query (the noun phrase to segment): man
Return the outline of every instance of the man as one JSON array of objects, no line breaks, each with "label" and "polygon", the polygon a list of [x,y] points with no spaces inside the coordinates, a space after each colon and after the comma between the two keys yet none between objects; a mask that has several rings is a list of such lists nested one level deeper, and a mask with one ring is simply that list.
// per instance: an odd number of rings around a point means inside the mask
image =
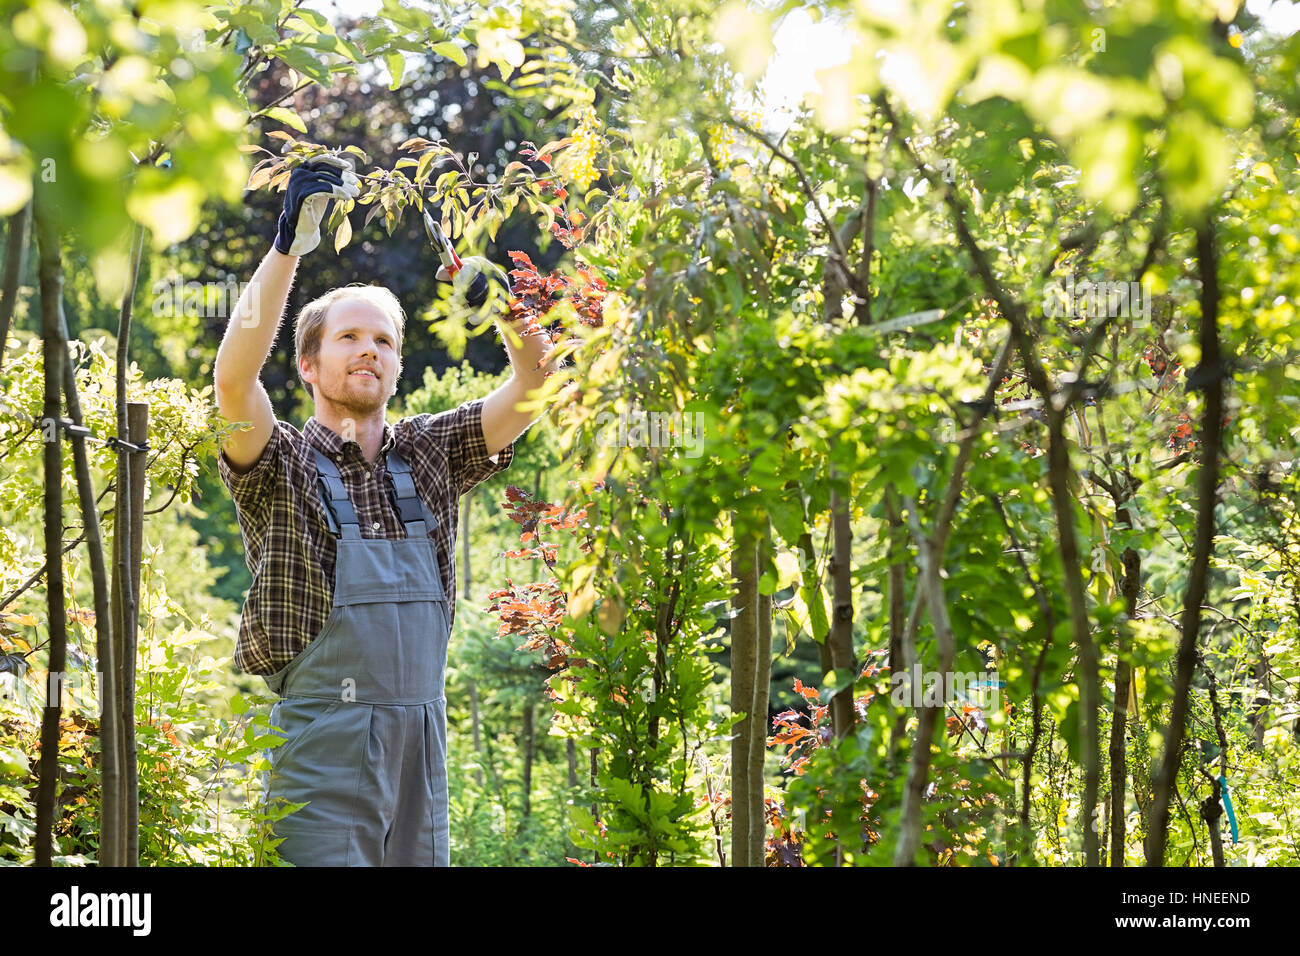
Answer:
[{"label": "man", "polygon": [[393,294],[374,285],[337,288],[303,307],[294,332],[299,375],[314,397],[315,413],[300,431],[275,416],[259,375],[276,337],[298,260],[319,245],[321,221],[331,200],[359,195],[350,160],[331,154],[293,169],[275,241],[238,302],[218,352],[214,377],[219,412],[229,421],[251,423],[224,442],[218,469],[235,502],[253,582],[244,605],[235,653],[236,667],[262,676],[278,699],[270,716],[287,741],[269,752],[268,798],[307,804],[273,825],[282,857],[297,865],[448,865],[445,701],[443,676],[455,606],[455,541],[459,496],[511,464],[514,441],[536,417],[515,408],[546,374],[537,368],[550,346],[545,336],[528,336],[519,347],[506,336],[513,373],[509,382],[488,396],[435,415],[425,413],[388,425],[384,412],[400,375],[405,316]]}]

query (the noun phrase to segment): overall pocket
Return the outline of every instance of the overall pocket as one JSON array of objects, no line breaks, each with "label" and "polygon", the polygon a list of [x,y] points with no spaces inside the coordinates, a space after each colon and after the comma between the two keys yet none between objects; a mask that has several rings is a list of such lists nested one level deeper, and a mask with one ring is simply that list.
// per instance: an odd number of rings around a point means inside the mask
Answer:
[{"label": "overall pocket", "polygon": [[270,750],[272,767],[277,766],[309,739],[313,728],[319,728],[320,723],[344,703],[341,699],[330,701],[316,698],[286,697],[276,703],[272,708],[270,718],[272,733],[287,741]]},{"label": "overall pocket", "polygon": [[273,758],[267,793],[268,804],[274,805],[280,800],[307,804],[272,826],[277,836],[316,834],[323,841],[333,844],[334,836],[351,831],[357,809],[358,786],[369,736],[372,705],[337,699],[287,698],[278,703],[271,720],[284,729],[287,742],[272,750],[281,752]]},{"label": "overall pocket", "polygon": [[263,677],[270,691],[277,696],[291,697],[290,679],[293,673],[300,669],[304,661],[317,652],[324,641],[337,630],[347,609],[339,606],[333,606],[330,611],[320,631],[291,661],[279,670]]}]

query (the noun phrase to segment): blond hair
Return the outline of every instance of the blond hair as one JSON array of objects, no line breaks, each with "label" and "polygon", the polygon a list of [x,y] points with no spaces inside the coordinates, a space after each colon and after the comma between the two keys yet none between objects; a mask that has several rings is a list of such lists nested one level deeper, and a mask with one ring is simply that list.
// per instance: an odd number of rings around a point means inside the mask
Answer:
[{"label": "blond hair", "polygon": [[396,333],[396,349],[399,361],[398,372],[399,378],[401,373],[401,354],[404,335],[405,315],[400,302],[390,290],[382,286],[354,284],[333,289],[305,305],[297,317],[295,331],[295,364],[301,381],[314,396],[314,390],[301,373],[301,359],[305,357],[314,361],[318,360],[321,341],[325,326],[325,318],[330,306],[339,301],[351,299],[365,301],[379,308],[393,323]]}]

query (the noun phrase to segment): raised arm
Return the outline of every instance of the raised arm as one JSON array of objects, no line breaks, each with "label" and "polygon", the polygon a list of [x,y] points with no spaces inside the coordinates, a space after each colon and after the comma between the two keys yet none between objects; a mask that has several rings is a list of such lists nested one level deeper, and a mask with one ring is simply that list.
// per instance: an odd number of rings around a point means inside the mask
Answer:
[{"label": "raised arm", "polygon": [[[488,457],[492,457],[515,441],[540,415],[540,411],[520,411],[517,406],[526,401],[529,392],[543,384],[554,363],[542,361],[554,348],[549,336],[543,329],[525,336],[523,319],[511,318],[506,305],[513,294],[513,288],[504,270],[479,255],[462,259],[453,277],[446,265],[438,271],[436,278],[454,283],[453,308],[475,312],[470,321],[484,321],[484,313],[495,318],[506,342],[512,373],[509,380],[485,398],[482,409],[481,425]],[[426,227],[436,248],[440,248],[440,232],[435,232],[430,219]],[[446,246],[445,262],[458,257]]]},{"label": "raised arm", "polygon": [[510,379],[485,398],[482,414],[482,428],[489,456],[495,456],[499,450],[515,441],[540,415],[540,411],[520,411],[516,407],[527,400],[528,392],[541,386],[552,363],[536,368],[553,349],[549,338],[544,332],[522,335],[523,323],[520,319],[513,322],[503,315],[497,318],[507,346],[512,372]]},{"label": "raised arm", "polygon": [[257,461],[270,438],[274,425],[274,409],[258,376],[273,346],[300,256],[284,254],[272,247],[241,295],[231,316],[216,358],[214,380],[218,409],[228,421],[252,423],[252,429],[231,433],[221,448],[235,471],[246,472]]},{"label": "raised arm", "polygon": [[320,226],[331,200],[355,198],[360,192],[350,159],[328,153],[294,168],[288,182],[275,242],[241,295],[230,320],[218,352],[213,376],[219,412],[230,422],[250,422],[253,428],[231,434],[221,446],[234,472],[246,472],[258,461],[274,430],[274,411],[259,376],[275,340],[299,258],[316,248],[320,240]]}]

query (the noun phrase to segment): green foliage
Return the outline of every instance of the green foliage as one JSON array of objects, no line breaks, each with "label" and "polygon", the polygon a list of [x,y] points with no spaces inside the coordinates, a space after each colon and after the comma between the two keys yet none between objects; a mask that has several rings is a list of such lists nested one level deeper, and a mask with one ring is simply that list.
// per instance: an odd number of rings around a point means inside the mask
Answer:
[{"label": "green foliage", "polygon": [[[731,4],[710,18],[681,3],[667,19],[654,4],[632,4],[623,34],[592,31],[612,71],[604,121],[610,159],[603,207],[613,228],[596,231],[581,255],[610,273],[609,334],[590,341],[578,364],[587,396],[563,442],[617,489],[626,483],[702,538],[724,543],[713,516],[733,507],[754,522],[769,517],[809,578],[804,541],[829,503],[833,468],[848,476],[858,540],[883,536],[881,498],[887,489],[932,506],[950,481],[962,422],[979,396],[1007,318],[967,259],[973,245],[988,251],[994,276],[1027,310],[1037,351],[1054,380],[1078,367],[1078,343],[1094,316],[1053,315],[1054,283],[1147,276],[1151,324],[1120,320],[1088,375],[1121,385],[1152,371],[1157,379],[1081,403],[1069,426],[1073,516],[1105,682],[1112,679],[1119,634],[1127,634],[1139,695],[1130,760],[1140,800],[1149,800],[1152,731],[1167,722],[1176,621],[1195,515],[1194,470],[1179,461],[1202,407],[1169,384],[1193,364],[1197,289],[1189,234],[1207,208],[1222,200],[1222,324],[1234,355],[1263,343],[1238,320],[1231,288],[1241,269],[1276,287],[1290,271],[1235,257],[1263,241],[1234,206],[1263,209],[1281,167],[1295,177],[1295,158],[1249,126],[1261,103],[1247,77],[1272,90],[1264,36],[1241,38],[1174,4],[1141,19],[1119,4],[1098,16],[1063,8],[1016,8],[1013,16],[950,15],[947,3],[921,3],[888,20],[846,3],[841,28],[887,57],[856,56],[831,72],[816,113],[798,112],[778,136],[746,113],[745,95],[720,91],[770,28],[765,13]],[[962,730],[935,754],[924,818],[931,862],[1005,862],[1021,796],[1030,801],[1038,858],[1063,863],[1078,853],[1079,682],[1039,415],[997,415],[974,441],[945,562],[945,586],[961,666],[997,667],[1010,713],[988,713],[982,741]],[[891,859],[901,797],[894,708],[878,697],[879,715],[836,747],[822,748],[786,792],[785,814],[830,812],[838,839],[808,832],[805,859],[853,861],[861,779],[870,782],[882,829],[863,861]],[[705,410],[704,453],[698,460],[598,446],[600,413],[632,407]],[[1245,376],[1243,432],[1231,435],[1228,476],[1260,427],[1294,434],[1293,391],[1270,359],[1285,409]],[[873,254],[857,270],[870,288],[828,303],[833,257],[866,257],[860,229],[850,228],[874,180]],[[616,513],[587,590],[603,594],[615,553],[633,564],[653,526]],[[1123,548],[1141,550],[1144,619],[1125,623],[1117,593]],[[794,620],[823,637],[821,576],[793,602]],[[988,747],[1022,751],[1033,737],[1037,750],[1028,794],[1019,793],[1017,764],[987,759]],[[1091,476],[1113,477],[1119,451],[1137,492],[1108,501]],[[898,551],[854,553],[863,580],[883,580]],[[887,629],[872,620],[854,627],[857,654],[882,648]],[[997,405],[1035,397],[1020,375],[994,385]],[[1283,310],[1266,328],[1284,333],[1287,291],[1264,296],[1253,286],[1246,300]],[[942,317],[880,333],[869,324],[930,310]],[[693,46],[708,33],[724,40],[729,62]],[[970,236],[959,234],[943,182],[952,184]],[[685,580],[719,570],[716,559],[682,569]],[[1191,821],[1174,819],[1175,845],[1189,843]],[[610,788],[610,813],[625,813],[626,799]],[[906,123],[892,127],[880,106],[887,102]],[[1267,232],[1286,244],[1288,216]],[[1178,787],[1204,787],[1190,768]]]},{"label": "green foliage", "polygon": [[[1078,864],[1083,850],[1084,664],[1073,628],[1061,521],[1073,523],[1089,637],[1099,657],[1102,801],[1110,796],[1109,729],[1121,661],[1134,671],[1125,752],[1126,862],[1142,863],[1154,784],[1176,688],[1173,671],[1197,523],[1205,426],[1225,428],[1215,545],[1168,840],[1169,862],[1209,865],[1204,822],[1193,814],[1224,754],[1242,832],[1228,864],[1294,865],[1297,750],[1296,483],[1289,452],[1300,429],[1295,344],[1300,38],[1270,35],[1240,3],[1026,4],[1011,1],[749,5],[629,0],[614,18],[598,2],[478,4],[450,19],[394,1],[350,28],[290,3],[168,4],[135,22],[125,4],[72,11],[46,1],[12,5],[0,34],[0,213],[35,197],[77,217],[68,296],[89,326],[111,326],[132,221],[149,227],[158,251],[195,233],[205,202],[237,200],[239,183],[274,207],[291,167],[328,148],[354,156],[366,190],[329,219],[336,254],[392,239],[428,206],[465,253],[479,253],[525,223],[564,251],[528,279],[569,297],[545,314],[572,364],[544,387],[549,418],[520,443],[504,503],[477,491],[466,505],[474,575],[493,589],[463,614],[453,665],[453,834],[458,863],[712,864],[726,842],[727,669],[713,657],[729,643],[729,521],[776,532],[760,585],[787,626],[774,660],[827,692],[832,681],[820,656],[832,624],[831,501],[836,492],[850,516],[852,651],[859,662],[889,655],[894,571],[902,567],[904,614],[917,601],[917,542],[906,520],[931,535],[950,484],[959,480],[940,575],[960,669],[997,674],[998,705],[947,708],[930,754],[916,862],[933,865]],[[141,744],[151,798],[141,848],[153,860],[269,861],[253,772],[262,730],[253,706],[215,722],[186,695],[220,686],[232,609],[214,601],[200,541],[170,517],[150,585],[149,695],[141,694]],[[859,720],[843,739],[822,741],[826,705],[808,700],[817,742],[801,763],[764,776],[773,863],[870,865],[894,860],[918,712],[893,700],[870,667],[852,680]],[[390,143],[358,145],[282,92],[368,83],[380,119],[389,93],[412,90],[429,64],[458,69],[501,100],[495,177],[443,135],[448,115],[401,113]],[[188,508],[221,438],[206,395],[149,363],[131,389],[151,402],[152,476]],[[818,74],[820,89],[778,121],[754,96],[776,22],[794,12],[829,21],[854,44],[854,56]],[[0,577],[6,595],[37,570],[38,439],[6,418]],[[1206,423],[1198,338],[1204,316],[1196,232],[1209,228],[1218,249],[1217,323],[1230,373],[1225,422]],[[0,734],[0,844],[15,862],[31,851],[30,744]],[[397,413],[441,412],[499,386],[465,366],[425,376]],[[140,324],[167,361],[210,356],[197,320],[154,317]],[[1067,293],[1086,282],[1141,283],[1144,314],[1098,317]],[[609,441],[610,422],[635,411],[676,416],[694,442]],[[4,401],[39,415],[39,354],[29,346],[4,365]],[[81,351],[88,424],[113,431],[106,355]],[[1044,405],[1080,382],[1065,415],[1065,500],[1055,500]],[[64,863],[94,859],[93,802],[70,810],[60,835]],[[481,330],[440,303],[417,313],[456,358]],[[920,666],[937,667],[936,627],[922,607],[914,634]],[[1131,617],[1122,590],[1128,549],[1139,558],[1140,592]],[[272,131],[240,163],[235,142],[254,117]],[[209,257],[197,247],[176,252],[179,274],[202,275]],[[4,647],[17,637],[34,603],[6,608]],[[189,548],[198,556],[184,584],[164,566]],[[112,475],[112,453],[91,446],[97,488]],[[71,556],[73,596],[85,607],[86,569]],[[212,628],[214,654],[186,661],[187,649]],[[1014,347],[1005,378],[988,381],[1000,348]],[[470,692],[478,699],[479,745],[471,743]]]},{"label": "green foliage", "polygon": [[[149,403],[151,455],[146,486],[146,515],[139,616],[141,624],[137,663],[136,729],[140,795],[140,865],[252,865],[274,860],[273,848],[265,846],[266,811],[257,774],[261,748],[269,746],[266,713],[254,714],[238,693],[228,706],[231,636],[237,608],[210,595],[215,579],[189,517],[195,510],[189,503],[199,456],[210,456],[222,433],[207,390],[192,389],[173,379],[144,380],[133,368],[129,392]],[[5,693],[0,696],[0,819],[0,860],[9,864],[31,864],[35,831],[34,789],[39,759],[39,724],[45,700],[46,647],[43,590],[18,590],[41,566],[39,436],[18,417],[40,391],[41,352],[33,347],[10,357],[3,374],[5,413],[3,421],[5,558],[0,567],[0,586],[11,602],[0,625],[0,652],[7,660]],[[72,550],[65,558],[69,588],[68,709],[61,723],[59,816],[56,825],[56,864],[85,866],[97,860],[99,827],[99,690],[95,680],[95,627],[90,575],[84,553]],[[114,364],[98,343],[73,343],[84,420],[96,436],[112,434]],[[94,485],[106,487],[114,473],[116,453],[99,443],[87,443]],[[64,497],[69,527],[80,525],[79,503],[73,494]],[[70,443],[65,442],[65,489],[76,489]],[[106,543],[114,533],[110,513],[100,519]]]}]

